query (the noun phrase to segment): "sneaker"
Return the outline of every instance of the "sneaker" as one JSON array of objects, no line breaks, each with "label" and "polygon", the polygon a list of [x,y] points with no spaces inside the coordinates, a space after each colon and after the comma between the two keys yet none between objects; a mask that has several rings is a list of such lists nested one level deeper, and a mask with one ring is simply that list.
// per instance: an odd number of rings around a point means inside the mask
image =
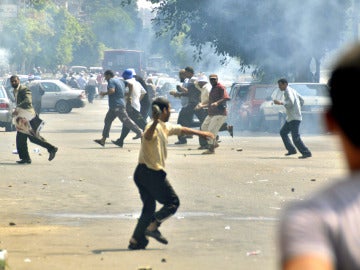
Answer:
[{"label": "sneaker", "polygon": [[18,164],[31,164],[31,159],[22,159],[15,162]]},{"label": "sneaker", "polygon": [[305,153],[307,154],[302,154],[304,155],[297,157],[300,159],[305,159],[313,156],[312,155],[311,153]]},{"label": "sneaker", "polygon": [[229,133],[232,138],[234,134],[233,133],[233,126],[232,125],[228,125],[228,127],[227,128]]},{"label": "sneaker", "polygon": [[179,141],[175,142],[175,145],[186,144],[187,144],[187,141]]},{"label": "sneaker", "polygon": [[105,142],[101,142],[103,141],[99,139],[94,140],[95,143],[97,143],[103,147],[105,146]]},{"label": "sneaker", "polygon": [[146,230],[145,233],[145,235],[151,237],[155,239],[159,242],[163,244],[168,244],[168,240],[162,235],[158,229],[157,229],[153,231]]},{"label": "sneaker", "polygon": [[288,156],[293,155],[297,153],[296,151],[290,151],[286,153],[283,155]]},{"label": "sneaker", "polygon": [[197,148],[199,150],[203,150],[208,149],[208,145],[203,145]]},{"label": "sneaker", "polygon": [[116,141],[112,140],[112,143],[122,148],[123,146],[123,141],[117,140]]},{"label": "sneaker", "polygon": [[58,148],[56,147],[50,151],[49,152],[49,156],[48,160],[50,161],[54,159],[57,151],[58,151]]},{"label": "sneaker", "polygon": [[145,249],[149,242],[150,241],[145,238],[143,238],[145,239],[141,242],[134,243],[130,242],[129,243],[128,249],[132,250],[136,250]]}]

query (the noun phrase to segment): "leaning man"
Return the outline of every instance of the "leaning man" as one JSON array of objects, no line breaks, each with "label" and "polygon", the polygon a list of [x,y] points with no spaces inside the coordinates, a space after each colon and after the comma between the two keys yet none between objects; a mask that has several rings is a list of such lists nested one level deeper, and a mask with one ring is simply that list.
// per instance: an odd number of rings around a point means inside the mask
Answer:
[{"label": "leaning man", "polygon": [[[39,135],[34,137],[32,134],[25,133],[18,130],[16,137],[16,145],[18,154],[20,159],[17,163],[20,164],[30,164],[31,162],[30,156],[28,150],[27,139],[34,143],[47,149],[49,153],[49,161],[53,160],[57,152],[58,148],[54,146],[47,142],[44,138]],[[11,85],[13,88],[13,92],[16,102],[16,107],[13,113],[13,117],[18,116],[21,110],[25,110],[26,112],[35,116],[35,111],[32,105],[32,99],[31,90],[27,87],[20,84],[19,76],[13,74],[10,78]]]}]

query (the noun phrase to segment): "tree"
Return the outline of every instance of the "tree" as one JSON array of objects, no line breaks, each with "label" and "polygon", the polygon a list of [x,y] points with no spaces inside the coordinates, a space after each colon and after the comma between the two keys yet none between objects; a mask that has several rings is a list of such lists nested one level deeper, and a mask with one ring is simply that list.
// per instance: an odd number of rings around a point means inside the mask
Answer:
[{"label": "tree", "polygon": [[[263,81],[272,81],[276,78],[285,76],[294,81],[319,81],[320,61],[327,52],[337,47],[342,40],[346,29],[347,18],[346,13],[351,4],[351,0],[310,0],[294,1],[276,0],[272,1],[264,0],[224,0],[220,1],[202,0],[193,1],[181,0],[151,0],[151,2],[159,4],[155,9],[157,15],[153,22],[161,29],[156,34],[160,36],[169,33],[174,37],[184,34],[195,48],[197,57],[201,59],[203,47],[207,44],[211,44],[216,54],[226,56],[237,57],[242,68],[253,64],[256,68],[254,74]],[[315,79],[310,71],[310,64],[313,58],[317,64]]]},{"label": "tree", "polygon": [[88,23],[95,35],[98,42],[104,44],[105,47],[114,49],[121,48],[127,48],[140,49],[141,45],[143,41],[139,35],[142,31],[141,21],[137,15],[136,3],[135,2],[125,6],[119,5],[118,1],[114,0],[104,1],[95,0],[84,3],[83,8],[90,18],[91,18]]}]

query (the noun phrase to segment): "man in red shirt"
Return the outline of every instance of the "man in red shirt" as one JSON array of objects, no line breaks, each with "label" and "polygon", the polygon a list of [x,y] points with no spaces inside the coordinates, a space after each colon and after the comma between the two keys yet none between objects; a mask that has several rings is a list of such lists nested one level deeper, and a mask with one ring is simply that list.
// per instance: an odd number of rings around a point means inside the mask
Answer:
[{"label": "man in red shirt", "polygon": [[[218,76],[215,74],[211,74],[209,77],[210,84],[213,85],[209,95],[208,114],[203,123],[200,129],[204,131],[209,131],[216,136],[219,131],[221,127],[225,122],[227,117],[226,102],[230,99],[226,90],[224,86],[218,82]],[[214,149],[218,146],[216,139],[208,139],[208,150],[201,154],[213,154],[215,153]]]}]

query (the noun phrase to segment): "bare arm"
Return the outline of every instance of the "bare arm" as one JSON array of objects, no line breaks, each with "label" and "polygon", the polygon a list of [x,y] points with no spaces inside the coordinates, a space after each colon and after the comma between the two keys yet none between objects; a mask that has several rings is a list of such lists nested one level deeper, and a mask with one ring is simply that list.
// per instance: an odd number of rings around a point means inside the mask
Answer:
[{"label": "bare arm", "polygon": [[214,139],[215,137],[216,136],[212,133],[207,131],[204,131],[193,129],[186,127],[182,127],[182,133],[188,135],[196,135],[200,137],[203,137],[207,139]]},{"label": "bare arm", "polygon": [[154,118],[152,125],[144,132],[143,137],[147,140],[151,140],[153,136],[154,132],[159,121],[159,120],[157,117],[156,119]]},{"label": "bare arm", "polygon": [[103,96],[107,95],[111,95],[115,93],[115,88],[108,88],[107,92],[100,92],[99,95],[103,97]]},{"label": "bare arm", "polygon": [[210,106],[214,106],[212,107],[216,106],[215,107],[224,102],[229,100],[229,98],[223,98],[219,100],[210,104]]},{"label": "bare arm", "polygon": [[325,259],[318,256],[310,255],[304,255],[302,256],[296,257],[285,262],[282,267],[283,270],[305,270],[303,269],[310,270],[334,270],[334,268],[330,261],[325,260]]}]

